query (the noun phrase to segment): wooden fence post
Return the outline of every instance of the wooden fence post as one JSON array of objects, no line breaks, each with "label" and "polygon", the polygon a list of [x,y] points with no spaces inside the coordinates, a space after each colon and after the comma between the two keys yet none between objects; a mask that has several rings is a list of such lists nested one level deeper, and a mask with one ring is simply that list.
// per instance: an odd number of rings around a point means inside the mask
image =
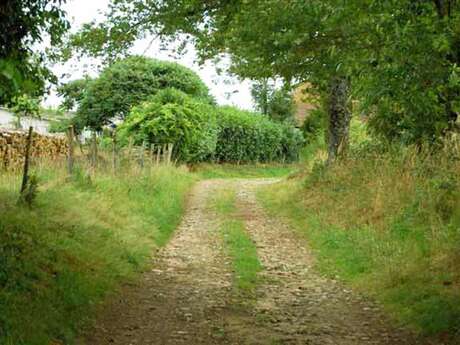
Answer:
[{"label": "wooden fence post", "polygon": [[141,168],[144,168],[145,160],[144,162],[145,158],[145,150],[146,144],[144,140],[140,149],[140,162]]},{"label": "wooden fence post", "polygon": [[150,159],[150,164],[153,165],[154,163],[154,150],[155,146],[154,144],[150,144],[150,155],[149,153]]},{"label": "wooden fence post", "polygon": [[28,172],[29,174],[30,155],[32,140],[33,132],[33,128],[31,125],[29,128],[26,146],[25,157],[23,171],[23,175],[21,189],[20,191],[21,197],[25,191],[26,190],[29,177]]},{"label": "wooden fence post", "polygon": [[68,129],[68,155],[67,160],[68,174],[71,176],[73,174],[74,160],[74,128],[72,124]]},{"label": "wooden fence post", "polygon": [[161,150],[162,146],[160,145],[158,145],[157,148],[156,163],[158,165],[160,164],[161,154]]},{"label": "wooden fence post", "polygon": [[134,143],[133,142],[133,138],[131,137],[129,138],[128,149],[128,161],[130,162],[132,160],[133,156],[132,151],[133,151],[133,147]]},{"label": "wooden fence post", "polygon": [[91,162],[93,169],[95,169],[97,165],[97,159],[98,154],[97,145],[97,138],[96,133],[94,130],[92,133],[92,137],[91,148],[92,146],[91,153]]},{"label": "wooden fence post", "polygon": [[170,164],[172,160],[172,156],[174,144],[173,143],[169,143],[168,146],[168,151],[167,164]]},{"label": "wooden fence post", "polygon": [[116,135],[116,131],[115,129],[112,133],[112,163],[113,173],[115,174],[117,170],[117,144]]}]

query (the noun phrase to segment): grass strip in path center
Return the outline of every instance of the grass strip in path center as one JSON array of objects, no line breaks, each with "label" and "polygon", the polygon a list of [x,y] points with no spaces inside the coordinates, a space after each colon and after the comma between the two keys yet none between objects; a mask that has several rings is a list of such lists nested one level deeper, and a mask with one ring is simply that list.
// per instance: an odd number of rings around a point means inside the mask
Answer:
[{"label": "grass strip in path center", "polygon": [[257,251],[255,245],[246,231],[244,221],[238,215],[236,207],[236,194],[234,189],[228,188],[219,190],[215,197],[211,198],[212,207],[221,219],[220,231],[223,237],[226,252],[232,260],[232,266],[234,281],[234,286],[238,292],[247,295],[251,295],[254,291],[259,279],[258,272],[262,270],[262,266],[257,255]]}]

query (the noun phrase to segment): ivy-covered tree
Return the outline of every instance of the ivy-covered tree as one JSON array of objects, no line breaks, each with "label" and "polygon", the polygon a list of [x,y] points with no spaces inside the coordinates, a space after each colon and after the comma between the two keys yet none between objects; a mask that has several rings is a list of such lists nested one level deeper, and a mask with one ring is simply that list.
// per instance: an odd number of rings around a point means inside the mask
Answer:
[{"label": "ivy-covered tree", "polygon": [[45,90],[46,81],[56,81],[55,77],[47,67],[45,62],[49,56],[43,52],[39,52],[35,49],[45,38],[50,40],[51,45],[59,44],[63,35],[69,28],[69,24],[61,7],[65,0],[1,0],[0,5],[0,104],[9,104],[14,97],[25,93],[41,97]]},{"label": "ivy-covered tree", "polygon": [[176,63],[161,61],[139,56],[132,56],[116,62],[103,70],[99,77],[87,84],[80,100],[77,113],[78,121],[85,126],[98,130],[116,118],[123,119],[129,114],[131,108],[147,100],[161,90],[168,88],[174,88],[183,92],[192,97],[211,104],[213,100],[206,85],[202,81],[197,74],[185,67]]}]

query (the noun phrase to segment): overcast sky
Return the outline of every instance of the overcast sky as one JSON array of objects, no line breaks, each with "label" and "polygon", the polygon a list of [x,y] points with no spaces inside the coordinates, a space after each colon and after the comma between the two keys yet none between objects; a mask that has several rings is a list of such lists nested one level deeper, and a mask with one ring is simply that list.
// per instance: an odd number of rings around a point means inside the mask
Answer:
[{"label": "overcast sky", "polygon": [[[227,76],[218,76],[215,67],[211,62],[207,63],[203,66],[199,66],[195,61],[196,55],[192,46],[185,55],[178,57],[174,56],[171,50],[161,50],[159,41],[157,40],[152,42],[152,38],[147,38],[137,42],[131,51],[134,54],[139,54],[163,60],[174,61],[186,66],[195,71],[203,80],[207,85],[219,104],[226,104],[235,105],[244,109],[252,109],[253,105],[250,93],[250,85],[249,81],[240,81],[235,78]],[[70,0],[65,6],[69,18],[71,22],[73,31],[77,29],[83,23],[92,21],[94,19],[103,19],[102,13],[107,7],[109,0]],[[64,65],[57,65],[52,68],[58,77],[66,75],[62,80],[71,80],[80,78],[85,74],[96,76],[97,72],[93,66],[95,61],[90,59],[84,60],[74,60]],[[45,105],[52,106],[58,106],[60,101],[54,92],[44,101]]]}]

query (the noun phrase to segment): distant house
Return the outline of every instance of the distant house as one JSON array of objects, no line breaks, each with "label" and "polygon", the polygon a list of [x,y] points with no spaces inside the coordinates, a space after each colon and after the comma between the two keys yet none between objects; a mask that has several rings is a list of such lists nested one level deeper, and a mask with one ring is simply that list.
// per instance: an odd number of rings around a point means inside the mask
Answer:
[{"label": "distant house", "polygon": [[307,90],[311,86],[306,83],[298,85],[294,91],[293,95],[295,107],[295,118],[297,126],[300,127],[302,126],[305,120],[309,115],[311,111],[318,108],[317,99],[313,94]]},{"label": "distant house", "polygon": [[[23,128],[27,128],[33,126],[35,132],[42,134],[48,134],[49,132],[50,121],[45,119],[41,119],[26,117],[21,117],[21,124]],[[16,118],[12,112],[5,108],[0,108],[0,128],[7,129],[15,129],[15,122]]]}]

